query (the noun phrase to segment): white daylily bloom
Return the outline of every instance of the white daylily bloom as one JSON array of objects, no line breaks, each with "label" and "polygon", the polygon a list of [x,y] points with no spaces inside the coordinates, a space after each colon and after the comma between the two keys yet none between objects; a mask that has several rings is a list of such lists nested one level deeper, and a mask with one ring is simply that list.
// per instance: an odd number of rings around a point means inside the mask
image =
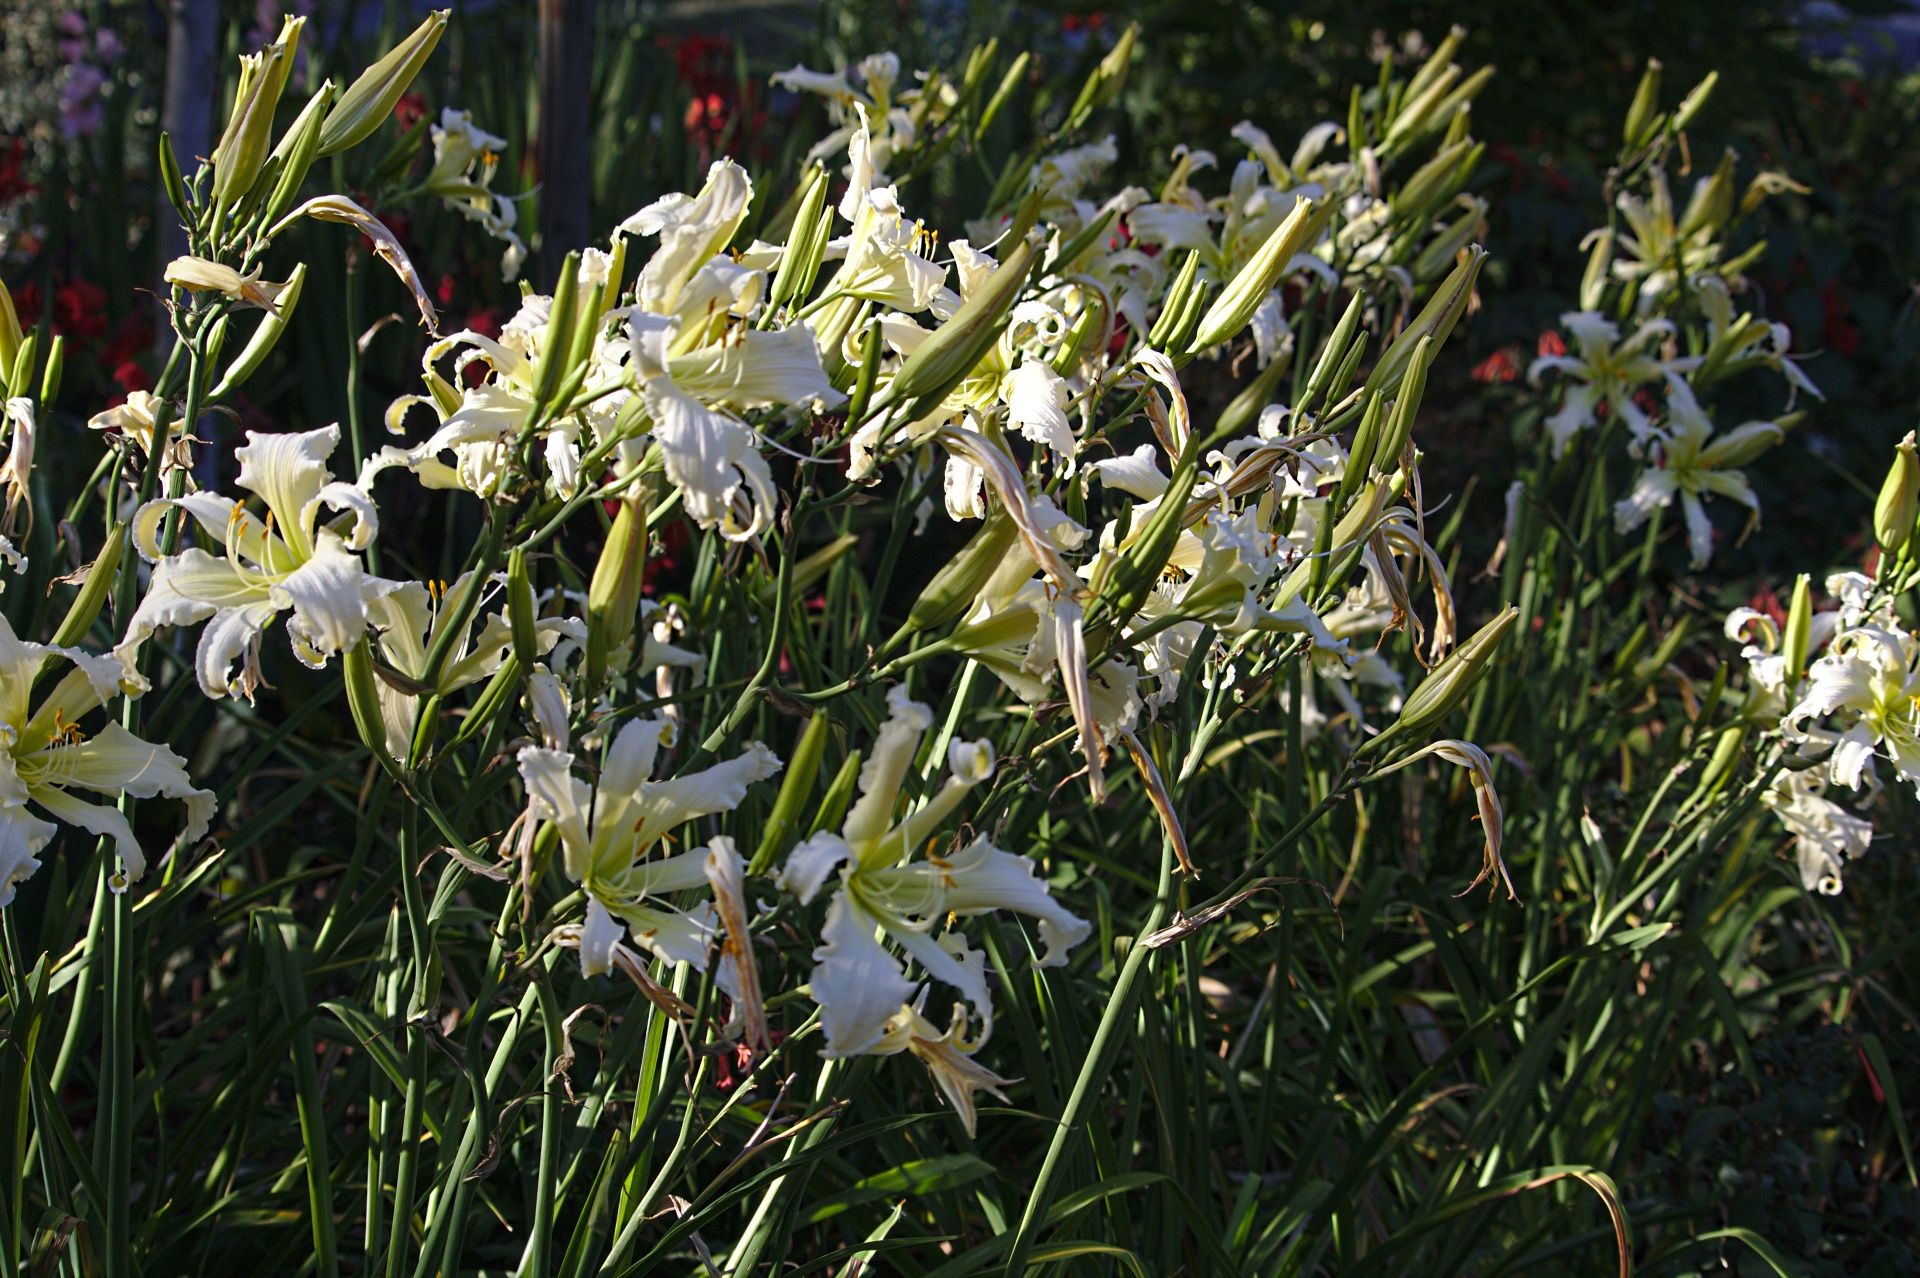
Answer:
[{"label": "white daylily bloom", "polygon": [[1823,797],[1824,783],[1808,772],[1782,772],[1761,798],[1795,840],[1796,857],[1804,888],[1831,896],[1843,889],[1842,872],[1845,861],[1866,854],[1873,837],[1873,825]]},{"label": "white daylily bloom", "polygon": [[[726,860],[731,843],[694,850],[658,859],[647,855],[664,836],[690,820],[738,807],[749,785],[778,773],[782,763],[764,746],[753,742],[736,758],[704,770],[657,782],[650,779],[662,739],[671,726],[663,718],[629,722],[610,743],[598,783],[592,787],[572,776],[573,754],[543,746],[525,746],[518,755],[519,771],[528,794],[531,815],[558,828],[562,844],[561,868],[589,894],[588,935],[619,937],[607,918],[618,918],[636,944],[671,962],[687,962],[703,970],[712,940],[730,917],[746,918],[723,898],[718,915],[708,903],[684,912],[656,899],[673,892],[708,887],[722,893],[734,890],[739,872]],[[590,975],[604,970],[612,960],[609,940],[604,947],[581,947],[583,969]],[[737,1006],[751,993],[745,985],[735,997]]]},{"label": "white daylily bloom", "polygon": [[830,903],[810,981],[831,1058],[898,1049],[905,1044],[889,1044],[889,1028],[916,991],[880,938],[889,935],[934,978],[960,991],[983,1024],[978,1038],[963,1041],[957,1022],[949,1042],[968,1055],[992,1032],[992,1010],[983,957],[956,932],[932,936],[942,920],[1007,909],[1035,916],[1046,951],[1042,965],[1057,966],[1091,928],[1053,899],[1031,860],[998,849],[981,836],[954,854],[911,860],[912,852],[950,817],[971,787],[991,776],[995,762],[989,742],[954,742],[949,750],[950,778],[918,808],[895,821],[901,787],[932,713],[897,686],[887,696],[891,712],[860,775],[860,795],[839,833],[822,831],[795,848],[780,876],[780,886],[808,904],[838,871],[840,885]]},{"label": "white daylily bloom", "polygon": [[1758,513],[1758,500],[1742,472],[1734,468],[1785,437],[1782,429],[1772,422],[1749,422],[1714,439],[1712,423],[1685,382],[1669,374],[1669,423],[1666,430],[1652,434],[1652,462],[1627,496],[1615,505],[1616,529],[1624,534],[1646,522],[1655,508],[1669,505],[1677,493],[1681,499],[1686,518],[1692,567],[1703,568],[1712,556],[1712,528],[1702,501],[1712,493],[1728,497]]},{"label": "white daylily bloom", "polygon": [[[133,517],[134,544],[154,566],[152,582],[116,652],[132,679],[137,647],[159,627],[188,625],[211,618],[197,647],[196,668],[202,689],[209,697],[250,696],[260,680],[257,654],[260,635],[279,613],[291,610],[286,631],[301,662],[315,668],[357,641],[366,624],[368,588],[359,555],[377,535],[377,511],[362,488],[332,479],[326,460],[340,440],[337,425],[303,433],[265,434],[248,431],[248,443],[234,452],[242,465],[238,483],[262,499],[268,510],[264,521],[230,498],[205,493],[147,503]],[[206,535],[226,548],[224,559],[194,547],[161,559],[158,532],[170,505],[191,515]],[[319,523],[322,506],[343,514],[330,524]],[[236,659],[243,663],[239,676],[232,674]]]},{"label": "white daylily bloom", "polygon": [[502,280],[514,281],[528,251],[517,231],[517,207],[513,200],[493,192],[490,186],[508,141],[475,128],[469,112],[443,107],[441,122],[430,130],[435,160],[422,186],[430,193],[441,197],[448,206],[508,245],[502,261]]},{"label": "white daylily bloom", "polygon": [[[1864,625],[1836,636],[1828,652],[1808,668],[1806,694],[1787,714],[1782,723],[1788,739],[1832,745],[1827,774],[1834,783],[1854,789],[1873,779],[1875,758],[1884,758],[1920,793],[1920,641],[1899,627]],[[1825,726],[1811,726],[1812,720],[1830,720]]]},{"label": "white daylily bloom", "polygon": [[1573,379],[1566,387],[1562,407],[1545,421],[1556,458],[1579,430],[1595,424],[1597,407],[1603,399],[1624,422],[1637,442],[1651,434],[1651,419],[1633,400],[1634,389],[1689,367],[1698,360],[1661,361],[1648,351],[1674,332],[1671,322],[1663,319],[1644,322],[1631,338],[1622,343],[1618,326],[1592,310],[1563,313],[1561,323],[1573,334],[1580,355],[1544,355],[1531,362],[1527,380],[1536,385],[1547,370],[1561,371]]},{"label": "white daylily bloom", "polygon": [[1044,360],[1028,359],[1006,375],[1002,393],[1008,406],[1008,425],[1030,440],[1047,446],[1063,461],[1072,459],[1077,444],[1067,414],[1068,388],[1063,378]]},{"label": "white daylily bloom", "polygon": [[1008,1100],[1002,1089],[1018,1081],[1006,1079],[976,1063],[972,1058],[980,1044],[965,1041],[966,1014],[964,1005],[956,1005],[946,1031],[941,1031],[920,1013],[926,997],[924,993],[914,1006],[902,1006],[889,1021],[885,1035],[870,1055],[893,1055],[905,1050],[921,1060],[957,1113],[970,1137],[976,1134],[977,1120],[974,1094],[986,1090],[1004,1102]]},{"label": "white daylily bloom", "polygon": [[24,500],[31,515],[31,503],[28,499],[30,479],[35,449],[36,417],[34,401],[23,396],[6,400],[5,413],[10,433],[9,451],[4,464],[0,464],[0,486],[4,486],[6,497],[4,525],[8,531],[14,530],[19,508]]},{"label": "white daylily bloom", "polygon": [[[16,886],[40,867],[36,855],[55,835],[58,827],[29,811],[29,802],[58,821],[113,840],[125,872],[112,880],[116,891],[144,875],[148,859],[125,816],[115,806],[85,803],[67,792],[72,786],[110,796],[183,798],[188,812],[180,841],[189,843],[203,836],[213,815],[214,795],[191,785],[183,760],[165,746],[143,741],[112,720],[89,738],[78,722],[130,686],[120,663],[112,657],[21,641],[0,615],[0,908],[13,901]],[[64,657],[74,668],[30,711],[33,689],[45,658]]]},{"label": "white daylily bloom", "polygon": [[287,284],[262,280],[259,268],[245,274],[228,265],[193,256],[183,256],[170,262],[164,272],[164,282],[190,292],[218,292],[238,304],[266,310],[277,315],[276,300]]},{"label": "white daylily bloom", "polygon": [[700,268],[725,248],[744,217],[752,197],[752,185],[745,169],[727,158],[713,162],[703,190],[694,198],[677,192],[665,196],[627,218],[617,229],[622,233],[642,236],[659,235],[660,245],[641,272],[635,291],[641,308],[660,315],[673,312],[686,285]]},{"label": "white daylily bloom", "polygon": [[1141,444],[1130,454],[1090,462],[1089,468],[1097,473],[1106,487],[1118,489],[1147,502],[1156,501],[1166,490],[1171,482],[1158,466],[1159,451],[1153,444]]}]

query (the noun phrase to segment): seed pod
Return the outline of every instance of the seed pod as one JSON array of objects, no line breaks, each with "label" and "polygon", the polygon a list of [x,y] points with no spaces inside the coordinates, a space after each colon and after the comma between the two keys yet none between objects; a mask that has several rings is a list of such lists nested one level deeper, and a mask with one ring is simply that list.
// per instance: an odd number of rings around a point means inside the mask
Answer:
[{"label": "seed pod", "polygon": [[321,134],[318,155],[322,158],[343,152],[370,136],[390,115],[436,45],[448,21],[450,10],[434,11],[396,47],[358,77],[327,116]]},{"label": "seed pod", "polygon": [[1806,670],[1810,636],[1812,611],[1810,593],[1810,576],[1801,573],[1796,580],[1784,629],[1782,646],[1786,687],[1795,688]]},{"label": "seed pod", "polygon": [[606,674],[609,655],[631,636],[643,585],[647,531],[647,507],[644,495],[623,498],[593,573],[588,591],[586,666],[588,687],[597,687]]},{"label": "seed pod", "polygon": [[1353,335],[1359,324],[1365,296],[1357,290],[1322,348],[1319,356],[1309,376],[1299,407],[1303,409],[1327,389],[1347,355]]},{"label": "seed pod", "polygon": [[1628,150],[1638,150],[1649,142],[1660,123],[1658,104],[1662,65],[1658,59],[1648,58],[1647,66],[1628,111],[1623,128],[1623,140]]},{"label": "seed pod", "polygon": [[[1296,253],[1308,246],[1324,225],[1319,206],[1302,198],[1250,260],[1238,271],[1221,295],[1205,313],[1194,339],[1195,349],[1206,350],[1239,333],[1249,322],[1272,288],[1279,282]],[[1330,213],[1333,201],[1323,201]]]},{"label": "seed pod", "polygon": [[255,373],[274,348],[287,326],[301,295],[307,273],[307,264],[301,261],[295,268],[276,300],[276,310],[264,314],[245,348],[226,369],[219,382],[210,393],[210,399],[217,400],[224,398],[238,388]]},{"label": "seed pod", "polygon": [[761,841],[748,866],[748,874],[761,874],[791,846],[801,818],[802,808],[813,793],[832,722],[824,713],[816,711],[800,734],[774,804],[765,824]]},{"label": "seed pod", "polygon": [[809,835],[840,826],[853,799],[861,767],[862,755],[859,750],[852,750],[831,781],[809,830]]},{"label": "seed pod", "polygon": [[80,643],[90,631],[114,585],[127,537],[126,524],[116,523],[109,532],[105,543],[55,633],[52,642],[54,647],[71,647]]},{"label": "seed pod", "polygon": [[514,655],[524,669],[531,670],[538,659],[538,650],[534,596],[525,547],[516,547],[509,556],[507,575],[507,609],[511,629]]},{"label": "seed pod", "polygon": [[1499,645],[1518,619],[1519,608],[1511,605],[1462,644],[1419,684],[1403,705],[1399,718],[1383,733],[1360,746],[1360,753],[1372,752],[1394,735],[1419,738],[1440,725],[1464,700],[1483,675]]},{"label": "seed pod", "polygon": [[1895,556],[1907,545],[1914,531],[1917,510],[1920,506],[1920,462],[1916,462],[1916,435],[1910,432],[1896,447],[1894,460],[1884,480],[1876,502],[1874,517],[1875,538],[1885,557]]}]

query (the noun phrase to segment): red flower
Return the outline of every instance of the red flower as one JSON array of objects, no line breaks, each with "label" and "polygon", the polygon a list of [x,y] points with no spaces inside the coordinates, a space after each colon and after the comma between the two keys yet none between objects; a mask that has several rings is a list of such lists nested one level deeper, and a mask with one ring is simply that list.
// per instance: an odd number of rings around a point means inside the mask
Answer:
[{"label": "red flower", "polygon": [[467,316],[462,323],[462,327],[496,340],[502,332],[502,321],[498,307],[489,306]]},{"label": "red flower", "polygon": [[1786,623],[1786,611],[1771,585],[1762,584],[1747,604],[1752,610],[1770,618],[1776,626],[1783,629]]},{"label": "red flower", "polygon": [[89,341],[99,338],[105,331],[107,324],[106,308],[107,296],[104,290],[86,281],[77,280],[55,289],[54,329],[57,333],[84,338]]},{"label": "red flower", "polygon": [[1537,341],[1537,353],[1540,357],[1563,356],[1567,353],[1567,347],[1556,330],[1547,330],[1540,334]]},{"label": "red flower", "polygon": [[1472,380],[1482,384],[1511,383],[1519,377],[1520,369],[1514,347],[1504,347],[1497,350],[1471,370]]},{"label": "red flower", "polygon": [[27,180],[25,174],[26,143],[24,138],[15,138],[8,141],[0,152],[0,203],[9,203],[37,192],[38,188]]},{"label": "red flower", "polygon": [[411,129],[428,111],[424,94],[416,90],[403,95],[396,104],[394,110],[395,119],[403,130]]},{"label": "red flower", "polygon": [[436,288],[436,296],[440,305],[444,307],[450,305],[452,301],[456,285],[454,278],[451,274],[443,274]]},{"label": "red flower", "polygon": [[103,368],[114,369],[150,349],[154,345],[155,334],[149,318],[143,312],[135,311],[123,318],[108,341],[97,354],[97,360]]},{"label": "red flower", "polygon": [[128,360],[116,366],[112,375],[113,379],[129,395],[136,391],[151,391],[153,384],[152,379],[144,368],[136,362]]}]

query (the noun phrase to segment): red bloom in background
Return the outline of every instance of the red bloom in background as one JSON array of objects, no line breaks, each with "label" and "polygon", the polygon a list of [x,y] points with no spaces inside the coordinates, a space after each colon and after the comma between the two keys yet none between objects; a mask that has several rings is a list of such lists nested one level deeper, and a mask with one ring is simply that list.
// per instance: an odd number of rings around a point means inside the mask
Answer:
[{"label": "red bloom in background", "polygon": [[38,188],[27,180],[25,175],[26,143],[24,138],[15,138],[8,141],[0,152],[0,203],[9,203],[36,192]]},{"label": "red bloom in background", "polygon": [[[120,366],[135,359],[154,345],[155,333],[149,317],[141,311],[133,311],[122,319],[107,342],[97,354],[98,363],[104,368],[118,370]],[[120,374],[116,371],[113,375],[118,379]],[[145,386],[134,389],[151,389]]]},{"label": "red bloom in background", "polygon": [[153,384],[152,379],[144,368],[136,362],[129,360],[120,363],[114,370],[112,376],[114,381],[129,395],[136,391],[151,391]]},{"label": "red bloom in background", "polygon": [[428,111],[426,100],[422,92],[416,90],[405,94],[399,99],[394,108],[395,119],[403,130],[411,129]]},{"label": "red bloom in background", "polygon": [[734,46],[731,35],[693,32],[676,40],[660,36],[660,44],[672,50],[678,81],[690,96],[682,124],[700,149],[700,163],[707,164],[720,149],[743,155],[753,149],[765,119],[757,82],[748,80],[742,100],[742,87],[735,69]]},{"label": "red bloom in background", "polygon": [[1510,383],[1518,378],[1520,370],[1515,347],[1504,347],[1497,350],[1472,369],[1471,376],[1475,382],[1483,384]]},{"label": "red bloom in background", "polygon": [[1537,353],[1539,357],[1562,356],[1568,352],[1563,340],[1556,330],[1547,330],[1540,334],[1537,343]]}]

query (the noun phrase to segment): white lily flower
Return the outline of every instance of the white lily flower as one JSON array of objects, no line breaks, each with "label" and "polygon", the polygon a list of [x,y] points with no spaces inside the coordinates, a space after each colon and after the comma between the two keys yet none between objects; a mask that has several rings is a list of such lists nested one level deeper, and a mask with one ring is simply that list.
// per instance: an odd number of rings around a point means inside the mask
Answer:
[{"label": "white lily flower", "polygon": [[[1875,758],[1884,758],[1920,793],[1920,641],[1899,627],[1865,625],[1841,633],[1832,641],[1829,652],[1809,667],[1806,695],[1786,714],[1782,725],[1789,740],[1818,742],[1833,746],[1827,774],[1834,783],[1853,789],[1873,780]],[[1832,718],[1827,726],[1809,726],[1812,720]]]},{"label": "white lily flower", "polygon": [[[647,853],[667,834],[691,820],[738,807],[749,785],[778,773],[782,763],[765,746],[752,742],[740,756],[707,769],[658,782],[650,779],[662,739],[671,726],[665,719],[629,722],[610,744],[598,783],[591,787],[572,776],[573,754],[543,746],[526,746],[517,757],[533,817],[555,825],[562,841],[562,871],[589,893],[588,932],[598,937],[608,931],[607,915],[619,919],[637,944],[670,962],[687,962],[703,970],[712,939],[734,907],[724,901],[720,916],[706,902],[693,911],[681,911],[653,898],[736,878],[721,855],[710,870],[708,848],[650,860]],[[611,949],[581,947],[582,963],[587,975],[606,970]]]},{"label": "white lily flower", "polygon": [[1008,1099],[1002,1090],[1016,1082],[999,1076],[972,1060],[980,1044],[969,1044],[964,1037],[967,1019],[964,1005],[956,1005],[946,1031],[939,1030],[920,1013],[926,997],[924,991],[914,1006],[902,1006],[889,1021],[885,1035],[870,1055],[892,1055],[906,1050],[922,1062],[955,1110],[970,1137],[976,1134],[977,1118],[974,1094],[985,1090],[1006,1103]]},{"label": "white lily flower", "polygon": [[1614,505],[1616,529],[1624,534],[1646,522],[1655,508],[1668,506],[1678,494],[1685,513],[1692,567],[1704,568],[1712,553],[1712,528],[1702,503],[1709,494],[1724,495],[1758,513],[1758,500],[1738,466],[1784,438],[1785,431],[1772,422],[1750,422],[1713,439],[1713,425],[1684,381],[1669,375],[1669,426],[1653,436],[1651,465],[1639,477],[1629,495]]},{"label": "white lily flower", "polygon": [[10,448],[4,464],[0,464],[0,486],[4,486],[6,494],[5,528],[10,532],[14,529],[20,504],[25,500],[31,515],[31,504],[28,495],[35,448],[36,416],[34,401],[23,396],[6,400],[5,413],[10,432]]},{"label": "white lily flower", "polygon": [[189,292],[218,292],[240,305],[263,309],[277,315],[276,300],[287,284],[262,280],[259,268],[245,274],[228,265],[193,256],[183,256],[170,262],[163,273],[165,282]]},{"label": "white lily flower", "polygon": [[[153,447],[155,413],[161,401],[147,391],[132,391],[122,404],[94,415],[87,423],[91,429],[116,432],[136,442],[142,457],[149,455]],[[189,486],[193,460],[190,441],[184,434],[182,421],[176,416],[170,424],[167,454],[162,460],[163,474],[187,472]]]},{"label": "white lily flower", "polygon": [[1566,387],[1562,407],[1545,422],[1553,443],[1553,453],[1557,458],[1577,432],[1596,423],[1596,409],[1603,400],[1625,423],[1637,443],[1651,435],[1651,419],[1633,400],[1634,389],[1690,367],[1698,360],[1661,361],[1648,351],[1674,332],[1672,322],[1660,318],[1643,323],[1630,339],[1621,342],[1619,327],[1594,310],[1563,313],[1561,323],[1573,334],[1580,355],[1542,355],[1528,366],[1528,381],[1536,386],[1547,370],[1561,371],[1573,379]]},{"label": "white lily flower", "polygon": [[991,1034],[992,1010],[983,956],[952,930],[937,940],[932,933],[941,920],[1007,909],[1037,917],[1046,967],[1064,964],[1067,950],[1087,936],[1091,926],[1055,902],[1030,859],[1002,851],[980,836],[957,853],[910,861],[913,850],[946,821],[972,787],[992,775],[995,760],[989,742],[954,742],[949,749],[949,779],[923,805],[896,821],[900,790],[932,713],[897,686],[887,696],[891,713],[859,775],[861,793],[838,834],[822,830],[795,848],[780,876],[780,886],[809,904],[837,870],[840,884],[829,906],[809,985],[827,1038],[826,1056],[839,1057],[886,1051],[890,1026],[916,990],[880,938],[889,935],[934,978],[960,991],[983,1024],[978,1038],[963,1042],[957,1032],[950,1041],[968,1055]]},{"label": "white lily flower", "polygon": [[469,112],[443,107],[440,123],[430,129],[435,160],[423,184],[425,190],[444,199],[448,207],[482,226],[489,234],[507,243],[502,265],[502,280],[514,281],[528,249],[517,232],[517,207],[513,200],[493,192],[490,186],[508,141],[475,128]]},{"label": "white lily flower", "polygon": [[[180,842],[191,843],[204,835],[214,811],[214,795],[191,785],[183,760],[165,746],[141,740],[111,720],[89,739],[78,721],[131,686],[118,660],[73,649],[22,642],[0,615],[0,908],[13,901],[16,886],[40,867],[36,856],[58,829],[29,810],[29,802],[59,822],[111,839],[125,871],[111,880],[116,891],[144,875],[148,859],[125,816],[115,806],[85,803],[67,792],[72,786],[109,796],[164,797],[184,799],[187,811]],[[33,688],[46,658],[63,657],[74,667],[29,714]]]},{"label": "white lily flower", "polygon": [[1008,424],[1029,440],[1047,445],[1062,461],[1071,460],[1077,445],[1067,413],[1069,394],[1065,380],[1044,360],[1028,359],[1005,376],[1002,392],[1008,406]]},{"label": "white lily flower", "polygon": [[700,268],[725,248],[744,217],[752,197],[752,184],[745,169],[727,158],[713,162],[703,189],[694,198],[677,192],[665,196],[627,218],[618,228],[619,232],[638,236],[659,235],[660,245],[642,270],[635,289],[641,308],[660,315],[674,312],[683,288]]},{"label": "white lily flower", "polygon": [[[133,543],[154,566],[152,581],[116,652],[133,680],[138,646],[159,627],[188,625],[211,618],[199,642],[195,666],[202,689],[208,697],[250,696],[260,680],[257,652],[262,631],[282,612],[292,611],[286,627],[296,657],[313,669],[357,641],[366,625],[368,589],[359,554],[373,541],[378,529],[375,505],[364,489],[332,479],[326,460],[340,441],[337,425],[308,432],[279,434],[248,433],[248,443],[234,451],[242,466],[238,484],[263,499],[268,511],[264,521],[230,498],[204,493],[150,502],[135,513]],[[169,506],[178,506],[227,551],[223,559],[194,547],[161,559],[157,533]],[[322,506],[343,514],[330,525],[318,522]],[[243,665],[237,678],[232,672],[236,659]]]},{"label": "white lily flower", "polygon": [[1842,872],[1845,861],[1866,854],[1873,837],[1873,825],[1823,797],[1824,783],[1808,772],[1782,772],[1761,796],[1761,803],[1770,809],[1795,840],[1796,857],[1804,888],[1833,896],[1843,890]]}]

